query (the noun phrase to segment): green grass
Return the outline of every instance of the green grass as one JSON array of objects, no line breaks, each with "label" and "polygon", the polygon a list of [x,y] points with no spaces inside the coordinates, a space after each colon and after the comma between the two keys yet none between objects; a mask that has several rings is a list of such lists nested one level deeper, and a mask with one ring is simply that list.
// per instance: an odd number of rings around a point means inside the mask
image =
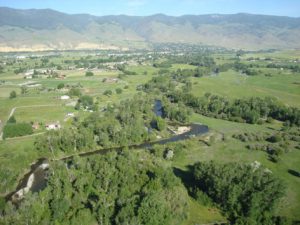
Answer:
[{"label": "green grass", "polygon": [[3,98],[9,98],[10,94],[10,92],[15,91],[16,91],[17,95],[21,94],[20,93],[20,88],[18,87],[4,86],[0,86],[0,99]]},{"label": "green grass", "polygon": [[189,216],[188,220],[182,225],[184,225],[203,224],[219,222],[223,222],[226,221],[226,217],[225,219],[221,214],[219,210],[213,207],[207,207],[200,204],[196,201],[194,199],[190,198],[189,201],[189,208],[190,206],[189,212]]},{"label": "green grass", "polygon": [[0,98],[0,106],[1,104],[0,111],[0,120],[5,121],[8,119],[9,114],[12,109],[12,108],[22,106],[42,105],[46,105],[50,104],[61,105],[62,103],[61,101],[55,98],[49,96],[43,95],[39,96],[41,97],[29,97],[31,96],[25,97],[18,97],[15,99]]},{"label": "green grass", "polygon": [[252,53],[246,54],[242,57],[244,58],[255,57],[268,57],[278,59],[299,59],[300,57],[300,51],[298,50],[284,50],[280,51],[276,51],[271,53]]},{"label": "green grass", "polygon": [[149,66],[141,65],[139,66],[128,66],[126,69],[130,71],[138,73],[136,74],[139,75],[143,75],[146,70],[147,74],[148,75],[149,75],[157,73],[159,70],[159,69],[152,66]]},{"label": "green grass", "polygon": [[62,122],[64,120],[65,116],[68,112],[73,112],[75,111],[73,107],[65,107],[58,105],[60,106],[49,106],[35,107],[17,108],[14,114],[15,118],[20,122],[41,122],[45,123],[49,122],[60,121]]},{"label": "green grass", "polygon": [[191,117],[191,122],[201,123],[206,125],[211,129],[218,132],[222,133],[226,135],[231,135],[235,133],[242,132],[255,132],[259,131],[262,132],[264,131],[269,132],[280,129],[282,125],[282,123],[277,121],[275,121],[271,124],[266,123],[262,125],[233,122],[230,121],[217,119],[200,115],[201,114],[193,113]]},{"label": "green grass", "polygon": [[194,69],[198,67],[196,66],[185,64],[173,64],[171,68],[176,71],[176,70],[181,69]]},{"label": "green grass", "polygon": [[193,86],[192,92],[197,96],[201,96],[208,92],[224,96],[230,99],[243,98],[247,98],[255,96],[262,97],[267,96],[271,96],[276,98],[280,101],[286,104],[299,107],[300,105],[300,90],[299,85],[296,85],[295,82],[300,82],[300,76],[289,74],[274,75],[273,77],[266,77],[262,75],[256,76],[246,76],[234,71],[230,71],[222,73],[217,76],[204,77],[200,78],[192,78]]}]

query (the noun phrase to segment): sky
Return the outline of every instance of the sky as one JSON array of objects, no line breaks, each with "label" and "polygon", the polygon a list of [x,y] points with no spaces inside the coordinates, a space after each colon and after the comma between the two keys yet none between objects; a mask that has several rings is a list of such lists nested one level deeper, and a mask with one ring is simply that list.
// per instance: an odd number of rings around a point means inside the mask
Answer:
[{"label": "sky", "polygon": [[222,14],[245,13],[287,16],[296,17],[300,17],[300,0],[0,0],[0,6],[13,7],[11,8],[25,9],[38,8],[36,9],[48,8],[72,14],[79,13],[86,13],[99,16],[106,15],[118,15],[122,14],[131,15],[143,16],[161,13],[168,15],[177,16],[188,14],[200,15],[203,14]]}]

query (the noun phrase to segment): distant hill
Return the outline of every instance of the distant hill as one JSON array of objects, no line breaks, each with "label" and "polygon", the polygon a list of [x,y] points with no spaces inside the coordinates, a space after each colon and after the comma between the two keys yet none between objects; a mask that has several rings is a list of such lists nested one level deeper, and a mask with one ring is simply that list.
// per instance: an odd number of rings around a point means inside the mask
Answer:
[{"label": "distant hill", "polygon": [[244,14],[222,15],[218,14],[208,15],[188,15],[177,17],[168,16],[161,14],[143,17],[119,15],[120,16],[107,16],[99,17],[86,14],[71,15],[48,9],[36,10],[38,9],[22,10],[0,7],[0,51],[21,51],[83,49],[116,49],[121,47],[126,48],[142,48],[147,47],[149,43],[187,43],[211,45],[219,46],[238,49],[265,49],[274,48],[278,49],[287,48],[300,48],[300,18]]}]

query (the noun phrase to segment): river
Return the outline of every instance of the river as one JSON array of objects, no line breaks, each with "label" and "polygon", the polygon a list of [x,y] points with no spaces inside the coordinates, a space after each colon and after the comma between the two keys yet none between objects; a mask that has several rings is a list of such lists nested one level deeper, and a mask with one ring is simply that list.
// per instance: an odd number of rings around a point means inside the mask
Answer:
[{"label": "river", "polygon": [[[23,176],[18,185],[15,191],[10,193],[6,196],[6,200],[9,201],[18,202],[28,191],[37,192],[43,190],[47,185],[47,173],[49,165],[48,159],[44,158],[40,158],[36,163],[32,164],[29,172]],[[159,140],[152,142],[147,142],[140,144],[135,145],[118,147],[103,149],[96,150],[88,152],[80,153],[70,156],[59,159],[64,160],[70,159],[76,156],[84,157],[99,154],[103,155],[113,151],[121,151],[125,147],[132,149],[150,149],[154,145],[158,144],[161,145],[173,142],[189,139],[189,138],[205,134],[209,131],[208,126],[194,123],[189,125],[191,129],[184,133],[172,136],[170,138]],[[160,100],[155,101],[154,109],[153,109],[156,115],[161,117],[163,114],[163,109],[162,104]]]}]

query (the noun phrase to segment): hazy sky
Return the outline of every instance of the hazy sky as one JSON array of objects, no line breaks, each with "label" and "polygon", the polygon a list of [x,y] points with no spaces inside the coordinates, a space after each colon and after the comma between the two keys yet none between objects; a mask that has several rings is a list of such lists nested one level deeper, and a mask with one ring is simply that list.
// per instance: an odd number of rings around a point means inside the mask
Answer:
[{"label": "hazy sky", "polygon": [[300,17],[300,0],[0,0],[0,6],[4,6],[23,9],[34,8],[49,8],[69,13],[87,13],[95,15],[114,15],[118,14],[137,15],[149,15],[159,13],[163,13],[168,15],[199,14],[221,13],[226,14],[236,13],[240,12],[260,14],[289,16],[296,17]]}]

